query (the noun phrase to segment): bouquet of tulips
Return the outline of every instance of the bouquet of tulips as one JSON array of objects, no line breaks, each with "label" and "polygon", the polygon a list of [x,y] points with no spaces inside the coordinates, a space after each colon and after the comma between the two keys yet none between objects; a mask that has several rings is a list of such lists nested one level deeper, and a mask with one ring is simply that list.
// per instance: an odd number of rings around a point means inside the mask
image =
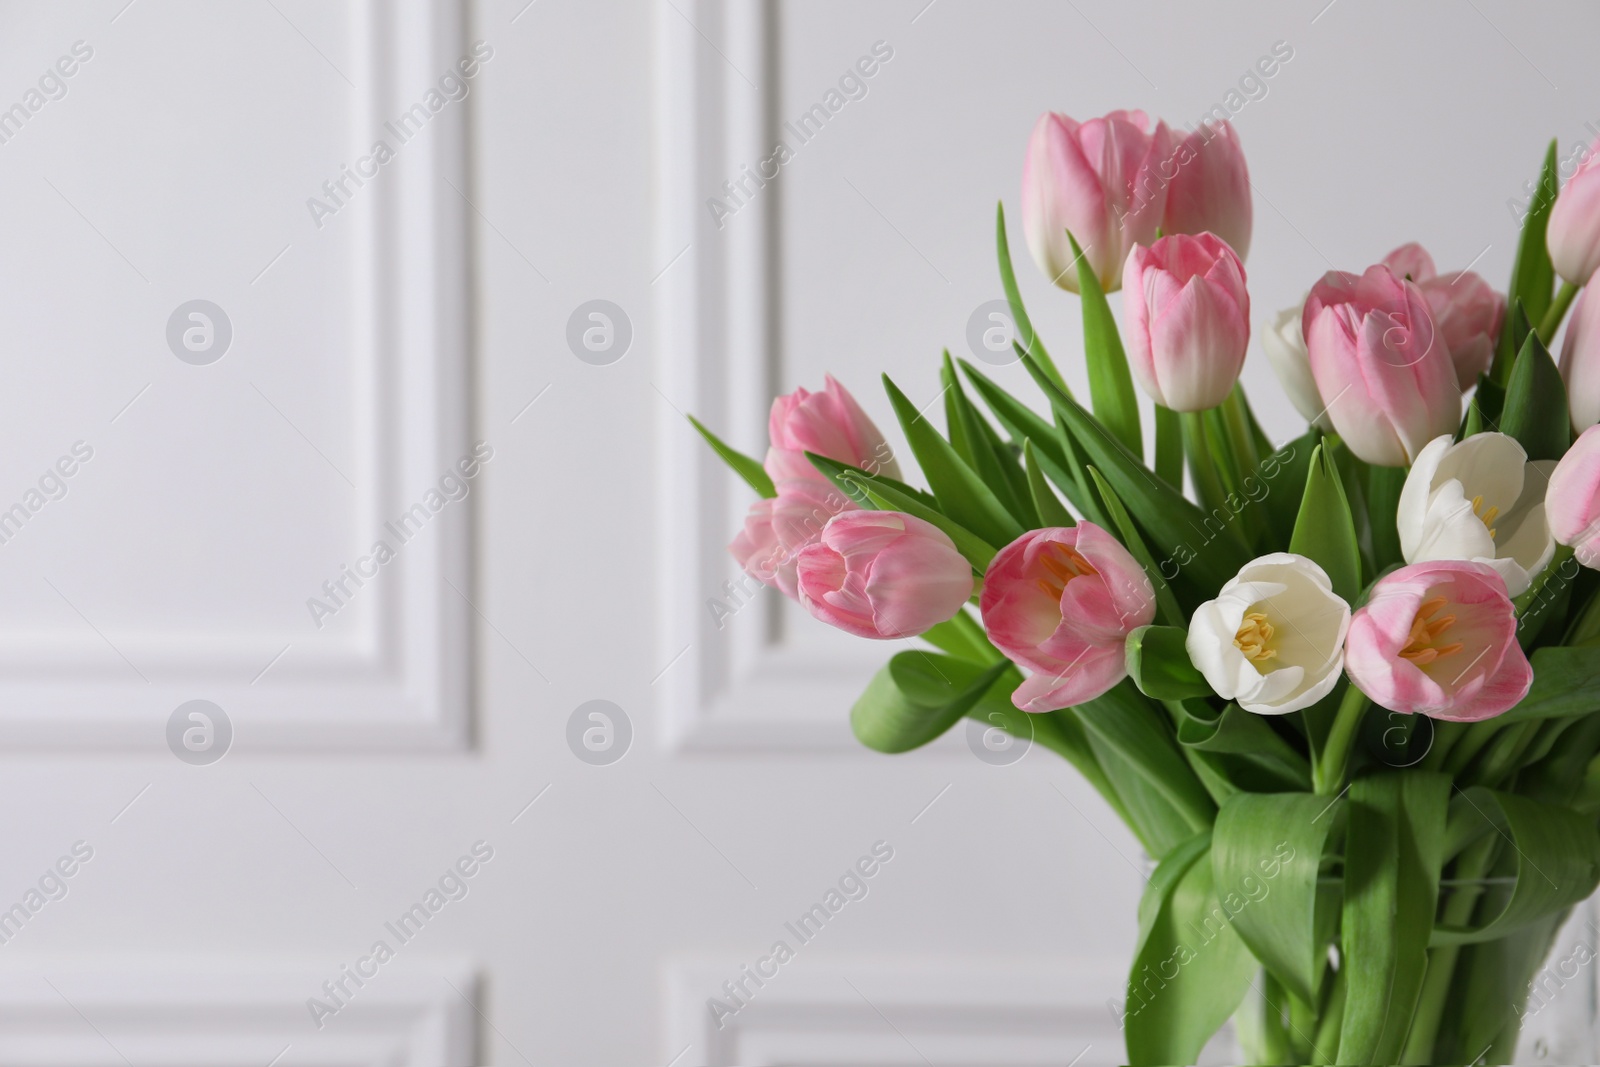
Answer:
[{"label": "bouquet of tulips", "polygon": [[[1028,404],[969,363],[942,358],[943,434],[887,377],[883,383],[927,489],[910,484],[877,428],[838,382],[776,399],[764,463],[736,452],[697,422],[713,449],[760,495],[730,550],[744,569],[827,623],[867,639],[921,638],[931,649],[898,651],[866,688],[850,720],[861,743],[888,754],[916,749],[969,716],[1047,746],[1083,773],[1157,862],[1138,908],[1139,935],[1121,1014],[1130,1063],[1189,1063],[1229,1018],[1256,1063],[1506,1063],[1514,1049],[1532,981],[1567,914],[1600,880],[1600,446],[1600,302],[1579,294],[1600,262],[1600,164],[1582,166],[1557,195],[1556,146],[1547,154],[1503,296],[1471,272],[1439,274],[1424,249],[1409,243],[1359,274],[1331,270],[1263,330],[1263,348],[1308,431],[1281,446],[1267,439],[1237,383],[1251,334],[1244,259],[1251,234],[1250,184],[1235,132],[1224,122],[1179,136],[1135,111],[1082,122],[1046,113],[1033,130],[1023,171],[1022,224],[1038,267],[1080,301],[1090,395],[1075,397],[1032,328],[1013,273],[1002,206],[997,225],[999,272],[1015,331],[1011,347],[1040,393]],[[1135,381],[1154,403],[1149,451]],[[1559,365],[1546,348],[1573,306]],[[1122,331],[1106,296],[1121,288]]]}]

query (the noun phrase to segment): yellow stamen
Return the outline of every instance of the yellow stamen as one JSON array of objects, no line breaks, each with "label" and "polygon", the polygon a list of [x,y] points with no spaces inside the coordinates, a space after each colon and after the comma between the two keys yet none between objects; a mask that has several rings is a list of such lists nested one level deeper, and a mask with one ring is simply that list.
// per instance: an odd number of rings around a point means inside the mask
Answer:
[{"label": "yellow stamen", "polygon": [[1408,644],[1398,654],[1421,667],[1456,653],[1464,647],[1460,641],[1440,646],[1435,644],[1439,636],[1449,629],[1456,621],[1456,616],[1451,614],[1433,618],[1447,603],[1447,597],[1437,596],[1423,603],[1415,616],[1411,627]]},{"label": "yellow stamen", "polygon": [[1278,653],[1276,649],[1269,647],[1275,635],[1275,629],[1264,612],[1250,612],[1245,615],[1242,624],[1236,633],[1234,643],[1251,663],[1259,664],[1276,657]]},{"label": "yellow stamen", "polygon": [[1483,511],[1483,494],[1477,494],[1472,501],[1473,511],[1481,520],[1488,529],[1491,539],[1495,538],[1497,532],[1493,525],[1501,510],[1496,506],[1490,506],[1487,511]]},{"label": "yellow stamen", "polygon": [[1052,541],[1045,544],[1036,558],[1050,577],[1037,578],[1036,583],[1043,592],[1054,599],[1059,599],[1065,588],[1073,579],[1098,573],[1089,561],[1072,546]]}]

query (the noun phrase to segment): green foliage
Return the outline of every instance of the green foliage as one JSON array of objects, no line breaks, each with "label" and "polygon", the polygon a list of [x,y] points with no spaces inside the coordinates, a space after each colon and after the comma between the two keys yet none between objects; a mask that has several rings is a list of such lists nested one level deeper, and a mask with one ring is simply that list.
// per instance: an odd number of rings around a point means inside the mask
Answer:
[{"label": "green foliage", "polygon": [[1084,340],[1092,406],[1096,416],[1136,458],[1142,455],[1143,442],[1137,398],[1126,356],[1112,311],[1092,267],[1069,232],[1068,237],[1077,267],[1083,316]]},{"label": "green foliage", "polygon": [[726,465],[742,478],[763,498],[772,498],[777,495],[774,484],[760,462],[733,449],[692,416],[687,416],[688,420]]}]

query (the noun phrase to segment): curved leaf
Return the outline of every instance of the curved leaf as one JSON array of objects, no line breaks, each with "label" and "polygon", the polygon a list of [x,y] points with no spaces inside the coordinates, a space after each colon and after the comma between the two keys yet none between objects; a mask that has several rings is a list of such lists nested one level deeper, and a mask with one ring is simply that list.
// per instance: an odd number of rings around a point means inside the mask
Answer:
[{"label": "curved leaf", "polygon": [[1516,439],[1523,446],[1529,460],[1558,460],[1566,453],[1571,441],[1566,390],[1560,371],[1536,332],[1530,332],[1522,346],[1511,371],[1500,421],[1500,431]]},{"label": "curved leaf", "polygon": [[1510,885],[1494,886],[1477,912],[1486,918],[1469,927],[1436,927],[1431,943],[1438,946],[1490,941],[1562,911],[1589,896],[1600,883],[1600,836],[1592,820],[1566,808],[1482,787],[1461,791],[1452,807],[1452,822],[1481,820],[1481,832],[1503,834],[1509,842],[1494,873],[1515,879]]},{"label": "curved leaf", "polygon": [[851,727],[861,744],[880,752],[900,754],[933,741],[969,712],[1007,670],[1016,670],[1006,661],[986,668],[963,659],[918,650],[898,653],[876,674],[851,710]]},{"label": "curved leaf", "polygon": [[772,498],[777,495],[774,483],[760,462],[732,448],[690,414],[688,420],[721,459],[763,498]]},{"label": "curved leaf", "polygon": [[[1315,1004],[1328,957],[1325,933],[1332,927],[1328,918],[1318,922],[1318,872],[1329,834],[1339,818],[1340,801],[1301,792],[1269,794],[1239,793],[1221,807],[1213,834],[1212,863],[1218,894],[1226,901],[1228,892],[1240,894],[1249,902],[1234,917],[1235,929],[1263,965],[1304,1003]],[[1324,913],[1330,910],[1324,893]]]},{"label": "curved leaf", "polygon": [[1331,580],[1334,592],[1352,605],[1361,592],[1360,558],[1354,522],[1338,471],[1331,457],[1320,444],[1315,449],[1310,463],[1300,508],[1289,546],[1289,551],[1307,557],[1322,567]]},{"label": "curved leaf", "polygon": [[1128,985],[1128,998],[1123,1019],[1129,1064],[1194,1064],[1207,1041],[1237,1011],[1259,966],[1240,938],[1214,889],[1208,853],[1210,834],[1204,832],[1177,847],[1157,866],[1140,901],[1140,934]]},{"label": "curved leaf", "polygon": [[1117,325],[1093,267],[1083,254],[1072,234],[1068,232],[1069,243],[1076,263],[1083,319],[1085,352],[1093,411],[1100,420],[1135,457],[1142,457],[1143,441],[1137,397]]}]

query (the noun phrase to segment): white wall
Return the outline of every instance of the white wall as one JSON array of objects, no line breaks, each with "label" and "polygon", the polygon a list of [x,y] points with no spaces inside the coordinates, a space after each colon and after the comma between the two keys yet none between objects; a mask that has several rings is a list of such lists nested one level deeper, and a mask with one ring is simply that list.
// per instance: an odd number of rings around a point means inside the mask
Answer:
[{"label": "white wall", "polygon": [[[1503,285],[1516,232],[1510,211],[1549,137],[1592,139],[1600,77],[1587,57],[1597,18],[1585,5],[1228,4],[1219,10],[1119,4],[633,2],[513,1],[452,5],[110,1],[0,8],[0,105],[16,100],[78,39],[95,55],[0,151],[0,282],[8,324],[0,405],[0,504],[10,505],[77,439],[93,442],[95,457],[0,552],[0,801],[11,814],[0,853],[0,904],[21,897],[79,839],[95,854],[0,952],[0,1058],[61,1062],[413,1063],[1118,1062],[1122,1051],[1108,1010],[1135,933],[1138,846],[1069,768],[1040,751],[1002,768],[975,759],[960,731],[928,751],[892,759],[858,750],[844,729],[850,696],[886,652],[758,605],[716,630],[704,603],[732,573],[721,549],[747,499],[703,452],[677,410],[694,410],[757,451],[767,397],[834,371],[890,426],[876,376],[885,369],[919,402],[933,398],[939,348],[960,349],[971,310],[1000,295],[991,243],[995,200],[1016,215],[1022,148],[1037,113],[1141,106],[1179,126],[1202,114],[1280,39],[1295,56],[1235,118],[1258,191],[1249,272],[1259,322],[1331,267],[1358,270],[1407,239]],[[758,200],[717,230],[703,204],[761,137],[763,115],[792,117],[881,39],[895,56]],[[495,449],[464,502],[451,504],[321,630],[304,603],[480,439]],[[449,104],[320,230],[304,202],[479,39],[493,47],[464,102]],[[854,901],[719,1033],[704,1003],[879,840],[895,854]],[[480,839],[495,856],[320,1032],[304,1004]],[[1074,384],[1083,385],[1074,297],[1048,290],[1012,232],[1023,289],[1042,335]],[[224,760],[184,765],[163,740],[170,711],[196,697],[222,705],[237,733]],[[236,336],[212,366],[180,363],[163,336],[174,307],[200,296],[226,308]],[[581,763],[565,739],[574,708],[598,698],[624,708],[635,735],[622,761]],[[565,342],[573,310],[598,298],[624,308],[634,339],[617,363],[582,363]],[[1257,351],[1245,378],[1273,434],[1299,430]]]}]

